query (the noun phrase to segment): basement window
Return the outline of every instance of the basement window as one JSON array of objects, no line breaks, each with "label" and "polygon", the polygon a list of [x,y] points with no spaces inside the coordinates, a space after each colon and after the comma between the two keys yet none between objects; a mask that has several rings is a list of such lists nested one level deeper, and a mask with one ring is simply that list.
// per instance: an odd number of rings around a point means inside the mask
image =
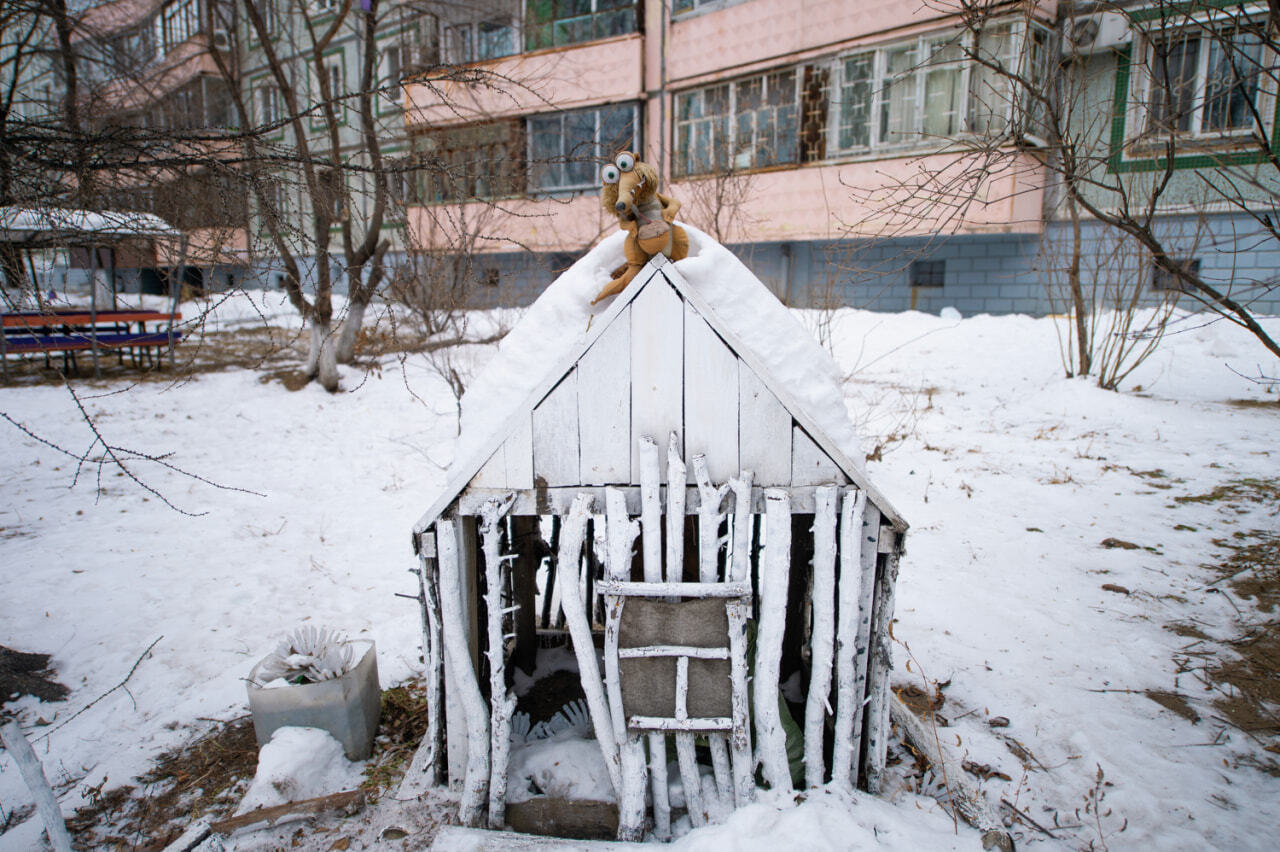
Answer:
[{"label": "basement window", "polygon": [[909,282],[911,287],[926,287],[941,288],[945,281],[945,260],[921,260],[911,262],[909,273]]},{"label": "basement window", "polygon": [[[1151,290],[1165,292],[1190,292],[1192,288],[1176,275],[1152,263]],[[1175,265],[1190,275],[1198,277],[1200,272],[1201,262],[1199,258],[1170,258]]]}]

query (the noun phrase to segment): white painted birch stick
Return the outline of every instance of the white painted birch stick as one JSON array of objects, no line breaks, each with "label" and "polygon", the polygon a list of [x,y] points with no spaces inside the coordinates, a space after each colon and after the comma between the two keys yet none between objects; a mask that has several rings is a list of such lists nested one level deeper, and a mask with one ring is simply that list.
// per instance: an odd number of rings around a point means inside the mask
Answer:
[{"label": "white painted birch stick", "polygon": [[727,604],[731,669],[731,682],[732,732],[730,742],[734,783],[734,799],[736,807],[742,807],[753,801],[755,794],[755,762],[752,756],[748,691],[748,668],[746,658],[746,631],[750,608],[749,603],[735,601]]},{"label": "white painted birch stick", "polygon": [[728,490],[727,484],[716,488],[711,481],[704,454],[698,454],[693,457],[693,465],[699,496],[698,523],[699,537],[699,580],[703,583],[713,583],[717,581],[717,569],[719,545],[719,523],[720,517],[719,506]]},{"label": "white painted birch stick", "polygon": [[579,582],[579,562],[585,534],[586,521],[593,502],[591,495],[583,494],[576,497],[561,528],[555,585],[560,592],[561,605],[579,667],[580,679],[591,715],[593,728],[616,794],[621,797],[622,783],[614,721],[605,698],[596,650],[582,600],[577,593]]},{"label": "white painted birch stick", "polygon": [[653,732],[648,734],[649,762],[654,824],[654,834],[659,840],[668,841],[671,836],[670,811],[667,768],[666,737],[663,733]]},{"label": "white painted birch stick", "polygon": [[878,794],[882,790],[890,722],[888,709],[889,687],[889,674],[892,668],[891,625],[893,617],[899,550],[895,547],[889,552],[885,570],[876,582],[877,607],[872,630],[871,662],[869,669],[870,699],[867,706],[868,720],[867,726],[868,738],[866,761],[868,793]]},{"label": "white painted birch stick", "polygon": [[677,756],[688,817],[695,828],[706,824],[706,820],[701,787],[701,777],[696,763],[695,736],[690,733],[675,733]]},{"label": "white painted birch stick", "polygon": [[670,434],[668,450],[666,525],[667,529],[666,568],[665,578],[668,583],[681,582],[683,578],[684,546],[683,542],[685,517],[687,469],[680,455],[678,436],[674,432]]},{"label": "white painted birch stick", "polygon": [[811,673],[805,712],[805,748],[806,786],[816,788],[824,783],[824,744],[825,722],[832,679],[833,641],[835,629],[835,573],[837,506],[838,489],[833,486],[823,486],[815,491],[814,540],[814,568],[812,594]]},{"label": "white painted birch stick", "polygon": [[17,722],[13,721],[0,727],[0,738],[16,764],[23,779],[32,795],[41,818],[45,826],[48,839],[55,852],[72,852],[71,842],[60,807],[39,761]]},{"label": "white painted birch stick", "polygon": [[[858,607],[854,689],[857,699],[853,730],[853,737],[855,761],[862,752],[864,729],[870,737],[870,731],[865,724],[870,697],[868,693],[868,683],[872,666],[872,621],[876,600],[876,559],[879,518],[878,509],[868,500],[864,508],[855,551],[859,560],[860,585]],[[860,772],[859,765],[855,763],[851,783],[856,787]]]},{"label": "white painted birch stick", "polygon": [[728,485],[735,496],[733,554],[733,558],[730,581],[741,582],[750,578],[750,543],[752,518],[751,503],[751,490],[753,475],[752,471],[742,471],[739,477],[730,479]]},{"label": "white painted birch stick", "polygon": [[712,760],[712,764],[718,800],[718,812],[725,815],[734,809],[733,783],[731,774],[728,747],[725,734],[709,734],[707,738]]},{"label": "white painted birch stick", "polygon": [[781,647],[784,633],[790,563],[791,534],[790,499],[787,490],[770,488],[765,492],[767,541],[760,582],[760,616],[757,634],[755,672],[753,687],[757,749],[765,780],[772,789],[790,792],[792,788],[778,702]]},{"label": "white painted birch stick", "polygon": [[443,639],[452,673],[451,677],[466,715],[468,760],[458,813],[459,823],[478,828],[486,804],[489,779],[489,714],[480,691],[467,639],[461,596],[461,572],[458,549],[457,522],[452,519],[442,519],[437,522],[437,549],[439,556],[441,610]]},{"label": "white painted birch stick", "polygon": [[[618,840],[635,841],[642,838],[644,825],[645,762],[641,741],[628,731],[623,707],[619,668],[619,630],[621,613],[625,599],[619,596],[609,596],[606,610],[605,647],[606,680],[620,767]],[[612,580],[630,576],[632,547],[638,531],[638,524],[627,516],[625,494],[620,490],[609,487],[606,491],[606,523],[609,542],[607,570]]]},{"label": "white painted birch stick", "polygon": [[420,554],[418,574],[423,633],[423,650],[425,670],[427,710],[427,730],[413,756],[396,795],[401,800],[418,798],[430,787],[441,783],[444,769],[444,756],[442,746],[441,708],[442,704],[441,686],[443,675],[443,655],[434,550],[434,532],[432,532],[432,555]]},{"label": "white painted birch stick", "polygon": [[657,444],[648,436],[639,438],[639,462],[641,489],[641,527],[643,535],[643,574],[645,582],[661,582],[662,576],[661,505],[659,460]]},{"label": "white painted birch stick", "polygon": [[863,581],[860,558],[860,546],[862,523],[866,502],[866,493],[858,489],[849,489],[845,493],[841,511],[840,534],[840,582],[838,592],[838,623],[836,660],[837,700],[831,777],[834,783],[850,791],[856,786],[855,761],[859,748],[859,731],[855,724],[860,715],[862,692],[857,687],[857,673],[865,670],[858,664],[856,649],[859,631],[859,604]]},{"label": "white painted birch stick", "polygon": [[498,525],[510,507],[515,495],[511,495],[504,501],[488,500],[483,507],[481,531],[485,561],[487,636],[490,683],[490,767],[488,824],[490,828],[499,829],[505,825],[505,803],[512,717],[517,700],[506,688],[505,663],[505,644],[503,632],[503,563],[500,550],[501,532]]}]

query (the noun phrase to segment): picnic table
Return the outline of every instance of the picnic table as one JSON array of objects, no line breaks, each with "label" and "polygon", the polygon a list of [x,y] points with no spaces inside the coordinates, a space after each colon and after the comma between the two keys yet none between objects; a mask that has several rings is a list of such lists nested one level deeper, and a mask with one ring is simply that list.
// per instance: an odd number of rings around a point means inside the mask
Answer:
[{"label": "picnic table", "polygon": [[10,355],[44,354],[47,361],[49,353],[60,352],[74,369],[74,356],[77,351],[92,351],[96,369],[100,351],[116,351],[122,362],[127,351],[137,365],[139,354],[164,347],[171,349],[182,337],[182,332],[173,326],[181,319],[182,313],[141,309],[120,309],[102,310],[78,308],[53,309],[0,313],[0,325],[4,331],[0,338],[0,359],[3,363],[5,380],[8,380],[8,359]]}]

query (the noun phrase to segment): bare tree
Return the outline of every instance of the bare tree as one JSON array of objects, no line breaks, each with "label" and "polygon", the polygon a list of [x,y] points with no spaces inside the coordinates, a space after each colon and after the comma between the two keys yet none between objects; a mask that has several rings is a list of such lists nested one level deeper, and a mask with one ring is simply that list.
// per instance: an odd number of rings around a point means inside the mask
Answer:
[{"label": "bare tree", "polygon": [[[1259,111],[1263,93],[1276,90],[1274,12],[1215,4],[1083,2],[1060,4],[1057,21],[1043,20],[1037,3],[1008,4],[989,0],[940,0],[929,5],[958,18],[953,44],[970,65],[964,132],[938,140],[937,150],[952,153],[954,166],[932,174],[924,169],[894,188],[887,221],[903,225],[932,215],[943,234],[959,228],[967,215],[994,201],[989,190],[995,179],[1012,175],[1032,157],[1044,174],[1048,226],[1065,226],[1068,238],[1046,240],[1045,264],[1054,299],[1071,312],[1066,363],[1069,374],[1096,374],[1101,385],[1113,388],[1159,337],[1172,295],[1182,297],[1247,330],[1270,352],[1280,358],[1280,346],[1255,319],[1253,305],[1275,294],[1276,282],[1234,266],[1230,272],[1211,271],[1190,258],[1213,227],[1212,216],[1232,213],[1234,233],[1216,233],[1217,251],[1249,251],[1267,243],[1280,249],[1280,225],[1274,189],[1280,179],[1280,159],[1272,153],[1274,123]],[[1100,22],[1110,43],[1094,46]]]}]

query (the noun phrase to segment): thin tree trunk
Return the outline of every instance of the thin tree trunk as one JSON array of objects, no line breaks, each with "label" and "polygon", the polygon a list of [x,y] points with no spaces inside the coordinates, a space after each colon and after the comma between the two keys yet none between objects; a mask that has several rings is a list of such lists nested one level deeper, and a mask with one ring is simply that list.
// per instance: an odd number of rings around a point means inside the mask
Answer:
[{"label": "thin tree trunk", "polygon": [[1069,194],[1067,199],[1072,228],[1072,241],[1071,260],[1068,270],[1068,281],[1072,300],[1077,348],[1077,366],[1076,374],[1082,376],[1089,375],[1092,368],[1091,343],[1089,336],[1089,324],[1093,311],[1087,311],[1080,275],[1082,243],[1082,235],[1079,211],[1074,197]]}]

